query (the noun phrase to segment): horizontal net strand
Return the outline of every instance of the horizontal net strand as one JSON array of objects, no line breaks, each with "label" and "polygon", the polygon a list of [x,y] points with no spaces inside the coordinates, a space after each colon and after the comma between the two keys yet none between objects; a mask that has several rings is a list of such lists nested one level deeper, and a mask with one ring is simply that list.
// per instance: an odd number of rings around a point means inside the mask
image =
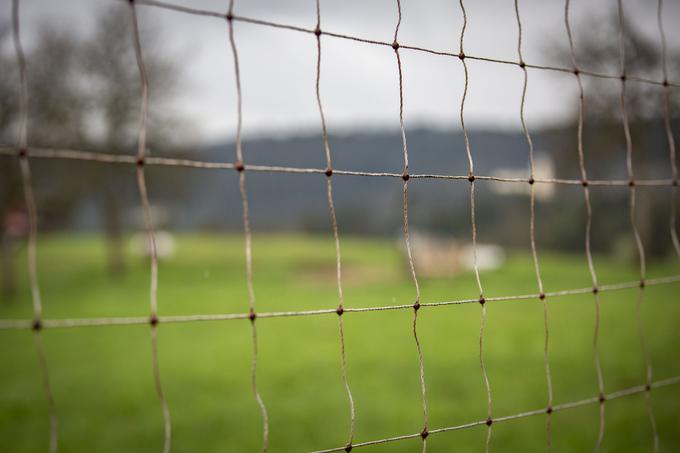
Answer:
[{"label": "horizontal net strand", "polygon": [[[604,395],[605,400],[612,400],[621,398],[680,383],[680,376],[674,376],[669,378],[653,382],[651,385],[640,385],[624,389]],[[598,395],[590,398],[574,401],[553,406],[549,412],[563,411],[599,403],[601,398]],[[355,448],[388,443],[420,437],[422,433],[415,433],[406,435],[392,437],[353,444],[354,449]],[[503,422],[548,413],[548,407],[519,413],[511,415],[494,418],[493,423]],[[484,419],[459,425],[429,430],[429,434],[434,434],[471,428],[487,424],[488,419]],[[314,453],[328,453],[342,451],[346,448],[344,446],[323,450],[314,451]]]},{"label": "horizontal net strand", "polygon": [[[27,153],[33,158],[87,161],[105,164],[121,164],[140,165],[137,156],[126,154],[103,153],[74,149],[30,148]],[[568,185],[606,186],[629,187],[632,182],[628,179],[604,179],[590,180],[555,178],[517,178],[489,175],[474,175],[475,180],[509,183],[528,183]],[[216,162],[187,159],[148,156],[144,158],[144,165],[180,167],[200,169],[240,169],[241,162]],[[265,165],[243,164],[242,170],[259,172],[301,174],[326,174],[327,168],[277,166]],[[345,170],[333,168],[333,175],[402,178],[404,173]],[[424,173],[409,174],[409,179],[440,179],[469,181],[470,175],[455,175]],[[674,179],[637,179],[633,182],[636,186],[657,187],[674,187],[678,182]],[[0,156],[18,156],[17,147],[0,146]]]},{"label": "horizontal net strand", "polygon": [[[137,4],[146,6],[155,7],[182,13],[215,18],[226,19],[227,13],[218,11],[189,7],[156,0],[134,0]],[[434,55],[458,58],[462,57],[466,59],[509,65],[521,66],[521,62],[494,58],[454,53],[399,43],[399,48],[428,53]],[[258,25],[288,30],[315,35],[316,29],[308,28],[243,16],[233,15],[231,20]],[[368,44],[392,47],[393,42],[368,39],[350,35],[326,31],[324,30],[322,34],[333,37]],[[680,83],[675,83],[668,81],[660,81],[637,76],[629,76],[626,80],[648,84],[680,88]],[[573,73],[575,69],[548,65],[531,64],[524,61],[525,67],[533,69],[567,73]],[[621,76],[579,69],[579,73],[588,76],[598,78],[619,80]]]},{"label": "horizontal net strand", "polygon": [[[114,325],[135,325],[149,323],[149,317],[104,317],[100,318],[43,319],[41,328],[63,328]],[[188,322],[250,319],[251,313],[226,313],[221,314],[158,316],[156,322],[161,323],[184,323]],[[294,311],[264,312],[257,312],[257,318],[276,318],[319,315],[328,314],[337,314],[337,307],[325,309]],[[413,304],[363,307],[345,307],[342,313],[357,313],[406,309],[413,309]],[[29,329],[33,327],[33,321],[28,319],[0,320],[0,330]],[[636,288],[642,283],[638,280],[633,281],[602,285],[597,287],[598,293]],[[557,297],[593,293],[593,287],[585,287],[543,293],[545,297]],[[421,302],[420,307],[434,307],[475,303],[479,303],[479,298],[432,302]],[[492,302],[539,299],[541,294],[516,295],[489,297],[485,297],[485,302]],[[671,275],[657,278],[645,279],[644,286],[650,286],[671,284],[680,282],[680,275]]]}]

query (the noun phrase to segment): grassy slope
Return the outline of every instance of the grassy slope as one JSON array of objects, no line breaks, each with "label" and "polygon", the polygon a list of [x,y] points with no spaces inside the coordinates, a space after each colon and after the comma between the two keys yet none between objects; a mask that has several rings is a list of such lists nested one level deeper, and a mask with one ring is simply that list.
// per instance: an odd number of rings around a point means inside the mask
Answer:
[{"label": "grassy slope", "polygon": [[[155,451],[161,449],[163,421],[153,388],[148,326],[48,330],[43,332],[60,422],[60,451]],[[256,451],[260,446],[261,422],[250,389],[250,326],[247,320],[161,325],[159,335],[162,379],[173,416],[173,451]],[[344,445],[349,425],[348,406],[341,382],[337,315],[258,320],[260,354],[258,383],[271,417],[271,451],[298,451]],[[423,428],[416,349],[411,330],[412,310],[345,314],[348,372],[357,408],[357,441],[417,432]],[[132,261],[127,276],[115,282],[106,275],[102,244],[95,238],[49,238],[40,243],[40,274],[45,318],[148,315],[148,267],[142,260]],[[431,429],[486,418],[486,402],[478,362],[480,310],[478,303],[421,309],[417,325],[423,347]],[[546,406],[546,389],[543,362],[543,312],[539,300],[489,303],[484,355],[492,388],[494,414],[500,416]],[[180,238],[176,256],[160,266],[159,306],[162,315],[247,311],[242,237]],[[333,269],[334,251],[331,238],[254,236],[255,289],[258,311],[299,310],[334,307],[337,303]],[[0,331],[0,441],[7,452],[45,451],[48,431],[46,410],[30,331]],[[594,304],[592,295],[550,298],[550,355],[556,404],[595,396],[597,389],[592,348]],[[412,303],[415,294],[404,262],[391,242],[342,238],[346,307]],[[607,392],[645,382],[635,315],[636,289],[602,293],[601,354]],[[678,284],[648,287],[642,314],[656,380],[680,374]],[[642,394],[607,403],[606,451],[650,451],[651,433]],[[553,437],[555,451],[591,450],[597,436],[597,405],[554,414]],[[531,261],[526,252],[511,254],[502,270],[482,274],[486,297],[537,292]],[[545,451],[545,416],[538,416],[493,425],[492,448],[498,451]],[[545,253],[540,256],[546,291],[591,286],[584,257]],[[678,388],[672,386],[652,392],[663,452],[678,450],[680,442],[677,426]],[[421,279],[423,302],[477,297],[476,285],[470,274],[453,279]],[[429,451],[481,451],[486,428],[476,428],[434,435],[428,439]],[[636,269],[596,258],[601,283],[636,280]],[[24,280],[19,300],[0,304],[1,318],[31,318],[30,297]],[[366,451],[414,451],[419,439],[371,448]],[[650,277],[677,273],[677,263],[650,265]]]}]

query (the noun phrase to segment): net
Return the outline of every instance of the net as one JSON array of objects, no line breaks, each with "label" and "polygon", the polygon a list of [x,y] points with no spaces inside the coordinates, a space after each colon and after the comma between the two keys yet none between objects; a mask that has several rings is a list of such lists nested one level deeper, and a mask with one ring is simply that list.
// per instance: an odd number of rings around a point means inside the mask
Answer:
[{"label": "net", "polygon": [[[26,66],[20,35],[19,0],[13,0],[12,18],[15,48],[20,79],[19,93],[20,103],[19,139],[16,146],[0,146],[0,154],[19,159],[26,207],[29,216],[28,267],[33,305],[33,319],[0,320],[0,329],[32,329],[50,417],[50,451],[56,451],[58,443],[58,420],[41,331],[51,329],[149,324],[154,383],[164,422],[164,452],[170,452],[172,437],[171,415],[163,389],[159,364],[157,330],[159,324],[249,320],[252,340],[251,383],[254,397],[260,409],[262,424],[262,450],[267,451],[269,443],[269,421],[266,404],[258,390],[258,329],[260,319],[337,315],[342,384],[346,393],[349,425],[346,444],[320,451],[349,451],[355,448],[421,437],[423,453],[430,435],[486,425],[486,448],[488,452],[494,425],[521,418],[544,415],[546,420],[546,449],[551,450],[552,413],[590,405],[599,406],[597,449],[601,448],[605,426],[605,412],[608,401],[644,393],[654,451],[659,449],[659,435],[651,401],[653,389],[680,383],[680,375],[655,381],[640,312],[647,287],[680,282],[680,275],[647,278],[645,250],[636,219],[636,196],[638,187],[671,187],[669,234],[676,252],[680,256],[676,224],[676,207],[678,176],[670,110],[671,90],[680,86],[668,80],[666,38],[663,26],[663,2],[657,2],[658,28],[662,59],[663,81],[627,75],[625,61],[625,16],[622,1],[618,0],[620,73],[611,75],[579,68],[570,20],[570,0],[565,0],[564,21],[572,64],[572,68],[531,64],[523,59],[523,36],[519,0],[514,2],[518,33],[517,59],[512,61],[467,54],[464,49],[467,16],[463,0],[459,3],[463,21],[457,53],[413,46],[398,41],[402,17],[401,0],[396,0],[397,21],[392,42],[372,40],[333,32],[323,28],[320,1],[316,0],[316,25],[312,29],[237,15],[231,0],[227,12],[205,10],[154,0],[129,0],[129,11],[141,93],[136,156],[74,150],[29,147]],[[135,166],[139,198],[150,248],[149,291],[149,315],[145,317],[47,319],[43,317],[36,259],[38,227],[30,164],[32,159],[74,160]],[[163,166],[234,170],[238,172],[245,243],[246,281],[249,299],[243,312],[235,313],[158,316],[158,255],[145,171],[148,166]],[[146,145],[149,87],[136,12],[139,7],[161,8],[179,13],[219,19],[227,22],[235,77],[237,127],[235,136],[236,154],[234,162],[214,162],[146,156]],[[254,288],[247,175],[251,172],[274,173],[320,174],[326,175],[326,198],[335,251],[336,306],[316,310],[257,312]],[[234,31],[234,22],[284,29],[313,36],[317,48],[315,90],[326,164],[325,168],[249,165],[242,146],[242,93],[237,40]],[[400,133],[403,156],[403,173],[356,171],[334,168],[321,92],[322,76],[322,41],[327,38],[347,40],[364,45],[391,47],[394,51],[396,80],[398,84]],[[333,179],[337,176],[398,178],[402,180],[403,241],[406,249],[414,296],[411,304],[354,307],[345,307],[342,282],[341,244],[333,192]],[[422,429],[417,432],[391,437],[357,442],[355,403],[348,373],[343,320],[345,315],[388,310],[413,310],[412,333],[416,351],[422,403]],[[422,301],[409,233],[409,184],[418,179],[467,180],[469,184],[469,215],[473,256],[473,267],[479,297],[435,302]],[[460,108],[460,125],[464,135],[468,174],[460,175],[411,173],[404,116],[404,93],[401,55],[403,51],[420,52],[459,60],[466,78]],[[426,371],[418,329],[419,310],[459,304],[480,304],[479,347],[479,369],[486,394],[487,418],[455,426],[431,427],[428,422]],[[543,361],[547,390],[545,406],[530,411],[500,416],[493,411],[492,390],[484,360],[485,332],[488,303],[540,299],[543,311]],[[523,81],[519,114],[529,160],[529,175],[519,178],[475,174],[474,155],[465,121],[465,110],[469,79],[468,60],[515,66],[522,71]],[[536,281],[536,293],[486,297],[477,258],[476,185],[487,181],[514,184],[529,184],[530,190],[529,238]],[[525,104],[530,70],[572,73],[578,88],[578,130],[577,145],[580,179],[541,178],[535,175],[534,145],[525,118]],[[586,214],[585,255],[592,283],[590,287],[545,291],[536,243],[536,188],[538,184],[582,186]],[[554,405],[549,353],[548,299],[577,294],[592,294],[595,316],[592,348],[598,385],[596,397]],[[591,247],[592,206],[590,190],[592,186],[628,186],[630,222],[639,260],[639,280],[599,285]],[[585,77],[618,80],[620,84],[620,109],[626,146],[627,179],[590,180],[586,171],[583,138],[585,95],[583,81]],[[646,379],[640,385],[606,393],[599,352],[600,318],[600,293],[637,288],[637,334],[642,347]],[[664,122],[672,178],[668,179],[636,179],[633,164],[633,150],[625,91],[630,82],[662,86]]]}]

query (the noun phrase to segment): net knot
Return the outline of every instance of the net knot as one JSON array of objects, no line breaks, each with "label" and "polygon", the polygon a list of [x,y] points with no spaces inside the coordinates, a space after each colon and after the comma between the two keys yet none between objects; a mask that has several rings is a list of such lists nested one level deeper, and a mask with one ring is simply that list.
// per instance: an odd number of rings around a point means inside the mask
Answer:
[{"label": "net knot", "polygon": [[675,178],[672,182],[672,186],[677,187],[678,185],[678,180],[676,179]]},{"label": "net knot", "polygon": [[598,294],[599,290],[597,286],[594,286],[592,289],[592,293],[594,294]]},{"label": "net knot", "polygon": [[649,392],[652,389],[651,384],[647,383],[645,386],[645,391]]},{"label": "net knot", "polygon": [[345,446],[344,451],[346,452],[350,452],[352,449],[353,448],[351,443],[349,443]]},{"label": "net knot", "polygon": [[539,299],[542,300],[543,300],[547,297],[546,296],[544,292],[541,292],[539,295]]},{"label": "net knot", "polygon": [[253,308],[252,307],[249,311],[248,315],[248,319],[252,322],[254,323],[256,319],[257,316]]},{"label": "net knot", "polygon": [[327,177],[331,177],[333,173],[333,171],[331,167],[327,167],[324,172],[324,173]]},{"label": "net knot", "polygon": [[392,44],[391,46],[395,51],[399,49],[400,46],[398,42],[395,40]]},{"label": "net knot", "polygon": [[429,432],[426,426],[421,432],[420,435],[423,440],[424,440],[428,437],[429,433]]},{"label": "net knot", "polygon": [[319,26],[317,24],[317,26],[314,31],[314,33],[318,38],[322,33],[322,32]]},{"label": "net knot", "polygon": [[664,79],[662,82],[662,84],[664,87],[668,87],[669,85],[669,83],[667,79]]},{"label": "net knot", "polygon": [[549,414],[550,414],[554,411],[553,410],[552,406],[548,406],[546,409],[546,413]]},{"label": "net knot", "polygon": [[573,72],[574,75],[579,76],[580,74],[580,70],[578,68],[574,68],[572,72]]},{"label": "net knot", "polygon": [[522,60],[520,60],[519,65],[519,67],[523,69],[526,68],[526,63]]},{"label": "net knot", "polygon": [[239,160],[235,162],[234,167],[235,170],[240,173],[244,171],[245,170],[245,166],[243,162],[244,161]]},{"label": "net knot", "polygon": [[532,177],[530,177],[528,181],[529,184],[532,185],[535,183],[535,179]]},{"label": "net knot", "polygon": [[226,15],[225,17],[228,22],[229,22],[233,21],[234,17],[232,12],[230,10]]},{"label": "net knot", "polygon": [[485,423],[487,426],[491,426],[493,423],[493,419],[490,417],[488,417],[485,422]]},{"label": "net knot", "polygon": [[621,74],[620,78],[622,82],[625,82],[627,78],[626,74],[624,73],[622,74]]},{"label": "net knot", "polygon": [[156,314],[152,314],[149,319],[149,322],[151,326],[155,326],[158,324],[159,320]]},{"label": "net knot", "polygon": [[606,398],[604,394],[602,393],[600,393],[598,397],[598,401],[601,403],[604,403],[606,400]]},{"label": "net knot", "polygon": [[20,148],[17,154],[19,158],[26,158],[28,155],[28,150],[25,148]]},{"label": "net knot", "polygon": [[42,323],[43,322],[39,319],[34,319],[31,326],[32,330],[36,331],[36,332],[41,330],[43,326]]},{"label": "net knot", "polygon": [[344,308],[341,304],[337,307],[336,312],[338,315],[339,316],[343,315],[344,311]]},{"label": "net knot", "polygon": [[410,175],[409,175],[408,171],[405,170],[401,177],[404,181],[408,181],[410,179]]},{"label": "net knot", "polygon": [[417,311],[418,311],[421,306],[420,302],[418,301],[416,301],[413,305],[414,310]]},{"label": "net knot", "polygon": [[136,160],[136,164],[139,168],[140,167],[144,166],[145,162],[145,158],[143,156],[139,156]]},{"label": "net knot", "polygon": [[471,183],[475,181],[475,176],[473,174],[469,174],[468,178],[467,178],[470,183]]},{"label": "net knot", "polygon": [[584,187],[588,187],[589,183],[586,179],[582,179],[581,181],[581,185]]},{"label": "net knot", "polygon": [[640,278],[639,286],[641,289],[645,287],[646,283],[644,278],[642,278],[641,280]]},{"label": "net knot", "polygon": [[465,59],[466,56],[465,56],[464,52],[461,51],[458,55],[458,57],[461,61]]},{"label": "net knot", "polygon": [[632,178],[628,183],[628,186],[631,187],[635,187],[635,182]]},{"label": "net knot", "polygon": [[479,295],[481,296],[479,297],[478,302],[482,305],[484,305],[486,301],[483,295]]}]

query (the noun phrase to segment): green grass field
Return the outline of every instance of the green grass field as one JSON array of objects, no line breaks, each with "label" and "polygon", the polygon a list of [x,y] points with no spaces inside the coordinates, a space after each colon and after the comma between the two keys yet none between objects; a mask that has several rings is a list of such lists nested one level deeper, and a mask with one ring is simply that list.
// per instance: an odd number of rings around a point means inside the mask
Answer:
[{"label": "green grass field", "polygon": [[[162,447],[162,416],[153,386],[148,325],[47,329],[42,332],[59,419],[60,452],[160,451]],[[173,422],[173,452],[258,451],[261,439],[261,419],[250,389],[251,336],[247,319],[159,325],[160,368]],[[257,320],[260,347],[258,384],[270,416],[270,452],[304,451],[345,445],[349,424],[349,409],[341,378],[337,314]],[[349,381],[357,408],[356,442],[419,432],[423,427],[417,352],[411,329],[412,309],[344,314]],[[46,237],[39,244],[39,270],[45,318],[70,318],[148,315],[148,266],[142,259],[130,259],[127,275],[116,281],[107,276],[104,244],[97,237]],[[421,308],[417,326],[424,354],[430,429],[456,425],[486,418],[486,399],[478,361],[480,305],[470,304]],[[159,309],[161,315],[247,312],[242,236],[186,236],[178,239],[176,255],[161,263],[159,273]],[[546,407],[546,389],[543,360],[543,310],[539,300],[488,302],[485,359],[492,391],[494,417]],[[253,244],[255,293],[259,312],[332,308],[337,305],[332,238],[324,237],[255,235]],[[48,416],[30,330],[1,330],[0,381],[0,449],[9,452],[47,451]],[[592,397],[598,394],[592,345],[595,310],[592,294],[549,298],[550,356],[556,404]],[[346,307],[361,307],[413,303],[414,291],[406,265],[393,241],[342,237]],[[637,288],[602,293],[601,356],[607,393],[644,383],[645,376],[636,320]],[[679,283],[646,287],[642,315],[656,380],[680,375]],[[653,439],[642,393],[606,402],[605,451],[651,451]],[[591,405],[553,414],[553,451],[591,451],[596,443],[599,407]],[[510,253],[502,269],[481,274],[486,297],[538,292],[528,249]],[[493,424],[492,451],[545,451],[545,415],[539,415]],[[591,286],[584,256],[539,251],[546,291]],[[680,450],[680,386],[670,385],[651,392],[662,452]],[[478,297],[472,274],[450,279],[420,279],[423,303]],[[486,426],[432,435],[428,439],[428,452],[483,452]],[[0,304],[1,319],[29,319],[33,317],[23,261],[20,297]],[[601,284],[637,280],[636,268],[595,256]],[[365,451],[418,451],[420,438],[371,447]],[[677,260],[650,264],[649,277],[678,274]]]}]

